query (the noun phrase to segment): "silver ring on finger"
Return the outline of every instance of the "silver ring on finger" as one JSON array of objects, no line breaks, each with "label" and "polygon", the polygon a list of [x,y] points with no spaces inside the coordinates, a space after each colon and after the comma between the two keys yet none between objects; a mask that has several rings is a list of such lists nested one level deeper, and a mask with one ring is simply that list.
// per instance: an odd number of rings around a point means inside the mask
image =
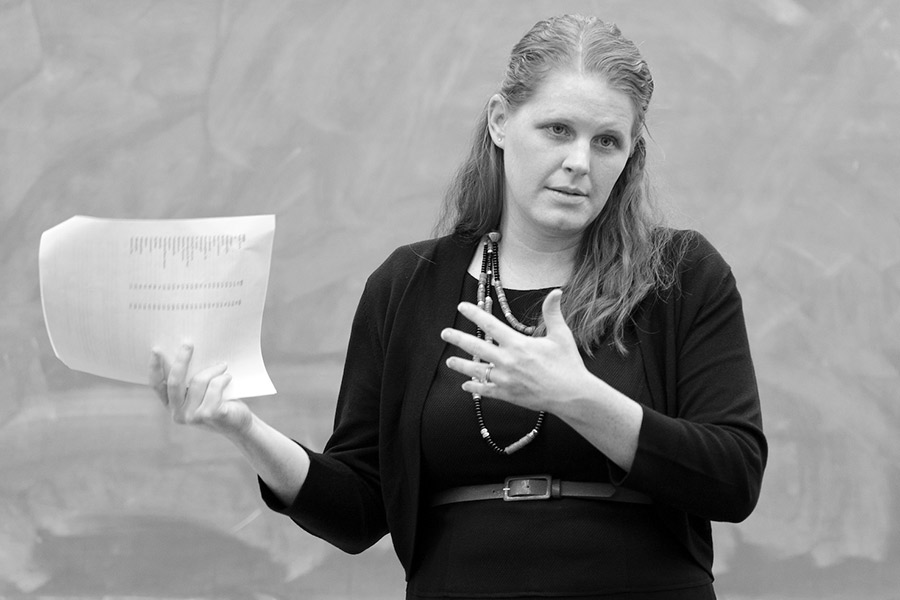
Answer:
[{"label": "silver ring on finger", "polygon": [[494,367],[494,363],[489,363],[486,368],[482,382],[488,384],[492,383],[490,378],[491,372]]}]

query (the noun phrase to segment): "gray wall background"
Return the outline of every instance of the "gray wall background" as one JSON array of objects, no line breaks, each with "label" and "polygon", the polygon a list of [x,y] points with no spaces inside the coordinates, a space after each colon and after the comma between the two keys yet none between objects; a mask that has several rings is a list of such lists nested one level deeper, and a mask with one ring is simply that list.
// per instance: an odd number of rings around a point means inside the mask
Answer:
[{"label": "gray wall background", "polygon": [[654,175],[678,225],[701,229],[732,263],[743,293],[772,455],[758,510],[741,525],[716,525],[718,589],[722,598],[898,598],[900,458],[900,198],[900,4],[892,0],[500,1],[489,2],[140,0],[100,1],[0,0],[0,513],[0,595],[10,597],[397,598],[403,589],[402,574],[386,540],[359,557],[346,557],[263,508],[252,473],[231,446],[207,434],[173,426],[148,390],[69,371],[54,357],[42,322],[37,277],[39,233],[74,214],[140,219],[275,213],[279,219],[261,344],[279,395],[251,401],[255,411],[301,441],[320,447],[328,436],[349,324],[366,276],[395,246],[429,236],[444,186],[461,157],[476,116],[498,82],[510,47],[537,19],[561,12],[594,13],[616,23],[641,46],[658,83],[650,118]]}]

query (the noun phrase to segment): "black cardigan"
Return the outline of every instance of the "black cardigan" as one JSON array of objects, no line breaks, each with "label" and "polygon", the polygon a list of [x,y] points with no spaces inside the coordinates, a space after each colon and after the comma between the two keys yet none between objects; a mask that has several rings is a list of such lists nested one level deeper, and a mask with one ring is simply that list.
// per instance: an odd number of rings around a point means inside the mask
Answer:
[{"label": "black cardigan", "polygon": [[[350,553],[362,552],[388,533],[408,577],[413,564],[419,510],[425,500],[421,495],[420,423],[424,402],[444,348],[439,332],[452,323],[474,246],[447,237],[398,248],[369,278],[354,317],[332,435],[323,453],[310,452],[311,466],[306,480],[294,502],[286,507],[260,481],[263,497],[271,509],[289,515],[300,527]],[[628,474],[613,466],[615,482],[651,495],[662,519],[692,555],[711,574],[713,554],[710,521],[741,521],[749,515],[757,501],[767,454],[756,383],[739,295],[730,269],[718,252],[698,233],[676,232],[676,240],[691,240],[679,263],[676,285],[644,300],[634,315],[652,403],[644,411],[637,452]]]}]

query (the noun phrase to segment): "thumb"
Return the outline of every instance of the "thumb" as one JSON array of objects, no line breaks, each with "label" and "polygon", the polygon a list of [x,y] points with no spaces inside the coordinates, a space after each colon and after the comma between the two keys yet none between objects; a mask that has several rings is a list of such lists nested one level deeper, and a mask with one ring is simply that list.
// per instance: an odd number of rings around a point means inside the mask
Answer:
[{"label": "thumb", "polygon": [[562,289],[553,289],[545,298],[542,305],[542,312],[548,335],[553,335],[563,331],[570,333],[561,311],[561,307]]}]

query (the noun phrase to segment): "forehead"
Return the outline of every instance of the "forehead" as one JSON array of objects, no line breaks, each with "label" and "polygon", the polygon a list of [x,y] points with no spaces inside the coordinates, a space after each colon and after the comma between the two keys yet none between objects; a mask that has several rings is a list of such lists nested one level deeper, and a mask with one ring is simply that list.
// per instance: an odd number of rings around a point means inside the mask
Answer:
[{"label": "forehead", "polygon": [[547,75],[529,100],[517,110],[533,118],[555,118],[573,120],[600,128],[612,127],[629,132],[636,123],[636,113],[630,97],[623,92],[610,86],[606,79],[601,76],[573,71],[553,71]]}]

